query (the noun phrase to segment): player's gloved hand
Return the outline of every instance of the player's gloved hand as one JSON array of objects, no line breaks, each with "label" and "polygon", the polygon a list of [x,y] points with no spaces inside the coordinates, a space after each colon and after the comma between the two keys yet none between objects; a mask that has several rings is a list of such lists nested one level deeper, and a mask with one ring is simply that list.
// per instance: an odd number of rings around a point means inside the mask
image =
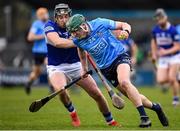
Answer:
[{"label": "player's gloved hand", "polygon": [[118,38],[119,39],[124,40],[122,39],[127,39],[129,37],[129,33],[127,31],[123,30],[121,31],[120,32]]}]

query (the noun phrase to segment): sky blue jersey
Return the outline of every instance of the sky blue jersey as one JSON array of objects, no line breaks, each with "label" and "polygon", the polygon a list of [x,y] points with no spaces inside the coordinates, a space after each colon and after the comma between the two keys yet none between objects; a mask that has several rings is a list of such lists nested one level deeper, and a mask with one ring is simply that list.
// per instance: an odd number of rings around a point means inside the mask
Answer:
[{"label": "sky blue jersey", "polygon": [[116,25],[115,21],[107,19],[102,18],[98,18],[88,22],[88,24],[90,28],[90,33],[87,37],[83,39],[79,39],[75,38],[73,40],[76,45],[81,48],[85,50],[90,53],[93,58],[97,64],[97,66],[101,69],[102,69],[106,68],[112,64],[112,63],[118,56],[119,55],[125,52],[124,48],[122,44],[111,32],[112,29],[113,31],[116,27]]},{"label": "sky blue jersey", "polygon": [[[169,23],[166,29],[161,29],[160,26],[156,25],[153,29],[152,33],[153,37],[155,40],[157,44],[158,48],[162,48],[167,49],[172,48],[174,46],[174,42],[178,42],[180,41],[180,37],[175,27]],[[178,53],[180,52],[177,52],[173,54],[165,55],[168,56],[173,55]]]},{"label": "sky blue jersey", "polygon": [[179,35],[180,35],[180,24],[176,26],[176,29]]},{"label": "sky blue jersey", "polygon": [[[47,48],[45,40],[45,38],[40,40],[35,40],[34,43],[32,50],[33,53],[47,53]],[[30,32],[34,33],[36,35],[44,35],[44,29],[43,31],[45,23],[45,22],[39,20],[35,20],[37,21],[34,21],[30,29]]]},{"label": "sky blue jersey", "polygon": [[[79,58],[78,54],[77,47],[71,48],[66,48],[68,49],[62,48],[58,48],[52,45],[54,44],[52,43],[46,38],[46,40],[48,51],[47,55],[48,57],[48,65],[53,65],[55,66],[66,63],[69,64],[75,63],[80,61]],[[56,32],[59,36],[59,37],[67,39],[71,36],[70,35],[67,31],[66,28],[63,28],[59,27],[59,26],[56,22],[49,20],[45,25],[44,29],[45,33],[45,35],[46,37],[48,33],[52,32]]]}]

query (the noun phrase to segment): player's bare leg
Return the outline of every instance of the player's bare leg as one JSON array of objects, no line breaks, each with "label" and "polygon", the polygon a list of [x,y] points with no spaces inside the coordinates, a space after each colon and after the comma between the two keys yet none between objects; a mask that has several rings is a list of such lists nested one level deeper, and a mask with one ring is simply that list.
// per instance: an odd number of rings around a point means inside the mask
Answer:
[{"label": "player's bare leg", "polygon": [[172,64],[171,66],[170,64],[169,71],[169,81],[173,91],[173,100],[172,104],[175,106],[179,104],[179,84],[177,79],[178,65],[179,64]]},{"label": "player's bare leg", "polygon": [[164,84],[169,82],[168,79],[168,68],[159,68],[161,67],[157,68],[157,82],[160,84]]},{"label": "player's bare leg", "polygon": [[[61,101],[69,112],[72,120],[72,125],[75,126],[80,126],[81,123],[76,111],[68,95],[67,91],[65,91],[59,94],[59,96],[60,101]],[[64,74],[65,73],[56,72],[52,74],[51,75],[49,78],[49,79],[51,83],[54,88],[55,91],[60,89],[64,87],[65,86],[67,82],[67,78],[66,77]]]},{"label": "player's bare leg", "polygon": [[168,73],[168,68],[158,67],[157,70],[157,77],[156,75],[157,79],[156,77],[158,83],[160,84],[161,89],[164,93],[167,92],[169,86]]},{"label": "player's bare leg", "polygon": [[120,85],[118,89],[120,90],[122,89],[126,93],[128,97],[137,109],[139,113],[141,118],[141,122],[139,126],[142,127],[149,127],[151,126],[151,122],[144,109],[143,102],[142,104],[141,96],[138,91],[132,83],[131,84],[130,77],[130,66],[127,64],[120,64],[119,66],[118,64],[117,70],[119,85]]},{"label": "player's bare leg", "polygon": [[[142,94],[140,94],[141,100],[144,107],[152,110],[155,111],[160,121],[163,126],[168,126],[169,124],[168,120],[164,112],[163,111],[161,106],[159,105],[161,104],[151,102],[147,97]],[[122,93],[128,98],[128,96],[125,90],[119,86],[118,88],[121,92]]]},{"label": "player's bare leg", "polygon": [[83,79],[78,82],[78,85],[82,87],[89,95],[90,96],[95,100],[97,104],[99,109],[102,113],[108,125],[114,126],[118,126],[118,123],[114,120],[110,111],[106,100],[102,93],[98,87],[94,80],[91,76],[89,76]]},{"label": "player's bare leg", "polygon": [[35,79],[37,79],[41,73],[41,66],[39,65],[34,65],[31,73],[30,73],[28,82],[25,86],[25,90],[27,94],[30,94],[31,92],[31,87]]},{"label": "player's bare leg", "polygon": [[163,92],[166,92],[167,91],[169,86],[170,86],[169,83],[168,75],[169,69],[164,67],[158,67],[157,70],[156,78],[158,83],[159,83],[161,87]]}]

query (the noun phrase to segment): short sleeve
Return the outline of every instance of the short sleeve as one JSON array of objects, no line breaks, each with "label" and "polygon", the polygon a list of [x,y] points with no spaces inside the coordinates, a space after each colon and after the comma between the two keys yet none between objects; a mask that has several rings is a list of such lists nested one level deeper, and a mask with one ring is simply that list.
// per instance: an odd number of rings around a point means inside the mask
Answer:
[{"label": "short sleeve", "polygon": [[38,26],[37,22],[34,22],[31,27],[30,29],[30,33],[31,32],[35,34],[36,34],[38,30]]},{"label": "short sleeve", "polygon": [[112,30],[116,29],[116,22],[112,20],[103,18],[98,18],[99,23],[100,23],[106,28]]},{"label": "short sleeve", "polygon": [[173,36],[172,36],[174,41],[176,41],[180,42],[180,33],[179,35],[176,29],[177,28],[173,28]]},{"label": "short sleeve", "polygon": [[52,32],[56,32],[54,25],[51,23],[46,23],[44,27],[44,31],[47,36],[47,33]]},{"label": "short sleeve", "polygon": [[180,33],[180,25],[178,25],[177,24],[176,29],[179,35]]},{"label": "short sleeve", "polygon": [[156,37],[155,29],[154,27],[151,33],[151,37],[155,39]]},{"label": "short sleeve", "polygon": [[74,44],[78,46],[78,39],[76,38],[74,38],[72,39]]}]

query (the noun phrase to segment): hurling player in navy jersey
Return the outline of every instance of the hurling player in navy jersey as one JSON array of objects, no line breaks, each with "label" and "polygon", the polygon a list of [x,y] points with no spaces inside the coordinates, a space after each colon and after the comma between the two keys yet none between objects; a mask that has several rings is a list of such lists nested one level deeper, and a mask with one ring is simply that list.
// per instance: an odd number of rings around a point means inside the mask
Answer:
[{"label": "hurling player in navy jersey", "polygon": [[179,104],[179,84],[177,78],[176,78],[178,70],[179,63],[180,47],[180,37],[175,27],[168,21],[168,17],[164,10],[162,9],[157,9],[155,13],[154,18],[156,20],[157,24],[153,29],[152,34],[151,46],[152,52],[152,59],[155,61],[157,61],[157,82],[161,84],[162,85],[168,83],[169,83],[172,88],[173,92],[173,99],[172,104],[175,106]]},{"label": "hurling player in navy jersey", "polygon": [[[66,27],[66,23],[70,17],[71,15],[71,10],[67,4],[62,4],[55,5],[54,16],[54,21],[48,21],[45,25],[44,29],[47,43],[48,53],[48,63],[47,70],[49,77],[49,79],[51,83],[55,90],[58,90],[62,88],[69,82],[84,74],[85,71],[87,71],[87,67],[81,65],[80,60],[78,54],[77,48],[75,47],[70,48],[66,48],[67,44],[66,43],[70,37],[70,34],[67,32]],[[108,106],[107,102],[105,98],[99,89],[94,80],[89,74],[88,76],[79,81],[77,84],[85,90],[96,102],[100,111],[103,115],[108,125],[114,126],[118,126],[118,124],[113,118]],[[64,105],[69,112],[72,120],[72,125],[75,126],[80,126],[81,123],[74,106],[68,95],[67,91],[65,91],[59,95],[60,100]],[[84,107],[84,111],[85,109],[89,107]],[[80,97],[79,100],[83,101]]]}]

